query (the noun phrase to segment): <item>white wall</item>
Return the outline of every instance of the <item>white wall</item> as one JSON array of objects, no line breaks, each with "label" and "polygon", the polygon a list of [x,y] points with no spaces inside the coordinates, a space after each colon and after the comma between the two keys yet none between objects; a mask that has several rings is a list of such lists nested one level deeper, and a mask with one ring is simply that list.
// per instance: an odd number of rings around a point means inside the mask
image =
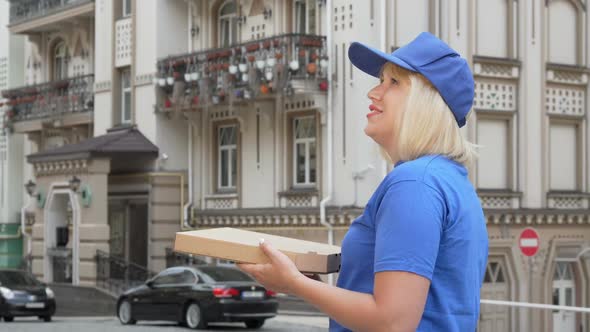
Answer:
[{"label": "white wall", "polygon": [[[0,159],[0,163],[2,163],[1,172],[0,190],[2,191],[0,203],[0,223],[16,223],[20,222],[19,215],[20,209],[25,195],[23,185],[25,181],[23,179],[24,160],[23,149],[25,140],[23,135],[18,134],[8,135],[0,139],[3,141],[4,158]],[[0,58],[6,58],[8,67],[7,72],[8,76],[7,80],[8,88],[12,88],[22,86],[24,82],[24,37],[20,36],[11,35],[6,26],[9,22],[9,1],[0,1]],[[3,116],[5,108],[0,107],[0,116]]]}]

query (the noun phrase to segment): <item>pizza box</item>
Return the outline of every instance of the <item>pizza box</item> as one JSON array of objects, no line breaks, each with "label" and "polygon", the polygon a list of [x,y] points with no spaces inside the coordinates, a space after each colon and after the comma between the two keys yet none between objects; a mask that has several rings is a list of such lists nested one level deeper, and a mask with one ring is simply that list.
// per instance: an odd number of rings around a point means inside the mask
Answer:
[{"label": "pizza box", "polygon": [[268,263],[269,259],[259,247],[260,238],[289,257],[301,272],[326,274],[338,272],[340,268],[340,247],[336,246],[291,238],[227,227],[191,231],[177,232],[175,238],[174,251],[184,253],[211,257],[233,261],[239,263]]}]

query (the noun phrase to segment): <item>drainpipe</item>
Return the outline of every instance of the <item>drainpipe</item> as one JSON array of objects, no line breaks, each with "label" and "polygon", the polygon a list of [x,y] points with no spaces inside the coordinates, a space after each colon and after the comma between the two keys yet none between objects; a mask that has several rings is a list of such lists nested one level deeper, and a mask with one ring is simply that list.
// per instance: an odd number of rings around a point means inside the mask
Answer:
[{"label": "drainpipe", "polygon": [[[329,65],[328,78],[327,107],[326,113],[327,149],[327,195],[320,201],[320,222],[328,231],[328,243],[333,246],[334,242],[334,232],[333,227],[330,223],[326,221],[326,204],[331,201],[333,189],[333,143],[332,120],[332,70],[331,70],[333,61],[332,60],[333,57],[329,57]],[[326,15],[326,44],[328,48],[332,45],[331,16],[331,10],[332,0],[327,0],[325,9]],[[333,285],[333,274],[328,275],[328,281],[330,285]],[[334,56],[338,56],[335,53]],[[329,55],[330,50],[328,50]]]},{"label": "drainpipe", "polygon": [[27,240],[27,259],[32,253],[32,233],[31,235],[26,232],[26,221],[25,223],[26,217],[26,213],[28,205],[30,205],[30,196],[29,198],[29,203],[22,206],[21,209],[21,213],[20,217],[21,227],[20,227],[22,234]]},{"label": "drainpipe", "polygon": [[[188,198],[187,202],[184,206],[184,213],[183,228],[191,228],[189,224],[190,216],[190,210],[193,205],[193,127],[192,122],[189,118],[187,122],[188,126],[188,192]],[[188,33],[188,53],[192,52],[192,31],[191,31],[193,22],[192,21],[192,4],[189,2],[187,2],[187,6],[188,26],[189,26]],[[182,187],[181,190],[185,190]]]}]

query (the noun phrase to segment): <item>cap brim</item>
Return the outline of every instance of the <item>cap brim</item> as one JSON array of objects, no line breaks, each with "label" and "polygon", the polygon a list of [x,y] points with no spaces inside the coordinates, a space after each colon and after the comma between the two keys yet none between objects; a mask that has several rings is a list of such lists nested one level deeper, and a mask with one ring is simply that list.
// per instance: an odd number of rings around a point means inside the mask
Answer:
[{"label": "cap brim", "polygon": [[401,59],[392,54],[388,54],[358,42],[353,42],[350,46],[348,52],[348,56],[353,65],[362,71],[374,77],[379,77],[382,66],[387,62],[391,62],[405,69],[415,72],[418,71]]}]

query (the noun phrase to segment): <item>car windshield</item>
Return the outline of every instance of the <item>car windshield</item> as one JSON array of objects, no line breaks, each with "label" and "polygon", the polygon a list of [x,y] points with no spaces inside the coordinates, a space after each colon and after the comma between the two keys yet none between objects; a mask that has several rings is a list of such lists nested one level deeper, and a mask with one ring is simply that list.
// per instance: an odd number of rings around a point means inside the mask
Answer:
[{"label": "car windshield", "polygon": [[16,271],[0,271],[0,286],[6,287],[10,288],[16,286],[37,286],[41,284],[32,277],[24,272]]},{"label": "car windshield", "polygon": [[218,282],[244,281],[253,281],[253,279],[246,274],[236,269],[229,268],[209,267],[200,267],[199,269],[205,274],[215,281]]}]

